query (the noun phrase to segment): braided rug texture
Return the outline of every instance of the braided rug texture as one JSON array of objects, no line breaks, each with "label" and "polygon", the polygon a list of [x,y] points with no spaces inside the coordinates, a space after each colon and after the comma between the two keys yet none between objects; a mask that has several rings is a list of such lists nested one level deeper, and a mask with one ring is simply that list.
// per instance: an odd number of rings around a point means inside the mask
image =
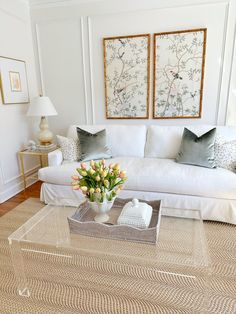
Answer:
[{"label": "braided rug texture", "polygon": [[[86,313],[90,314],[97,313],[117,314],[150,313],[201,313],[236,314],[236,226],[221,223],[209,222],[204,223],[212,266],[212,273],[208,283],[209,289],[207,294],[204,289],[205,278],[201,278],[196,283],[193,279],[169,277],[153,268],[148,268],[143,265],[133,265],[125,260],[110,259],[98,257],[95,253],[92,257],[84,253],[72,259],[68,258],[70,251],[61,250],[62,257],[42,254],[34,254],[28,250],[24,253],[29,285],[32,292],[30,298],[18,296],[16,282],[10,256],[10,252],[7,237],[39,210],[43,206],[38,199],[29,199],[11,211],[0,218],[0,313],[21,314],[31,314],[42,313],[49,314]],[[44,251],[46,247],[38,245],[35,249]],[[31,248],[27,244],[26,249]]]}]

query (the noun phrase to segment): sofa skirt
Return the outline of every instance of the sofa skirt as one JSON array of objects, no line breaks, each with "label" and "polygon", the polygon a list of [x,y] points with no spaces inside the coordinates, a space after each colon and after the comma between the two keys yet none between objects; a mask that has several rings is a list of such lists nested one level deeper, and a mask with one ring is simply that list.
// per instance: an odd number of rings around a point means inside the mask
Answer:
[{"label": "sofa skirt", "polygon": [[[202,197],[190,195],[176,194],[142,191],[122,190],[119,196],[123,198],[136,198],[146,200],[153,200],[155,199],[162,200],[162,206],[170,208],[193,209],[200,209],[203,220],[210,220],[234,224],[236,224],[236,200],[223,199]],[[65,199],[65,203],[69,198],[71,204],[76,206],[83,198],[82,192],[72,190],[71,186],[58,185],[46,183],[43,183],[41,187],[40,200],[47,204],[52,203],[56,198]]]}]

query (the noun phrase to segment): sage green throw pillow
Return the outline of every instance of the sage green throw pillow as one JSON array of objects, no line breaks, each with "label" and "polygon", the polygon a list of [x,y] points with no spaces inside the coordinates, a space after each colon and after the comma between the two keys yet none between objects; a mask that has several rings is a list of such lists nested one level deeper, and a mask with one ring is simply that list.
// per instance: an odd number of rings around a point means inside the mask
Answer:
[{"label": "sage green throw pillow", "polygon": [[193,165],[210,168],[216,168],[215,159],[215,152],[214,148],[216,132],[216,128],[214,128],[199,137],[188,129],[184,127],[184,130],[181,143],[180,150],[176,159],[177,162],[180,163]]},{"label": "sage green throw pillow", "polygon": [[105,129],[93,134],[82,129],[78,127],[77,128],[77,134],[79,139],[81,156],[81,161],[85,161],[103,159],[112,158],[111,153],[109,148],[107,144],[106,135],[106,131]]}]

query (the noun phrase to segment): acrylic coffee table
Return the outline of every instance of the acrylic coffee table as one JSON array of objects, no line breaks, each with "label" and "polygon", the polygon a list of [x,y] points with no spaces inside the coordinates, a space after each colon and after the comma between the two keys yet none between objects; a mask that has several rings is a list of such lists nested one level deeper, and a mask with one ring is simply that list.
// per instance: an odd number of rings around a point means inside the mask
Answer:
[{"label": "acrylic coffee table", "polygon": [[[107,299],[105,312],[115,313],[114,304],[121,302],[120,309],[124,306],[122,302],[126,299],[129,306],[139,306],[141,310],[152,313],[153,309],[161,312],[160,307],[204,313],[207,309],[208,303],[208,280],[211,273],[211,265],[208,255],[208,251],[203,222],[199,210],[193,210],[166,208],[162,208],[161,222],[158,243],[154,245],[106,239],[102,239],[78,235],[70,234],[67,218],[75,212],[76,207],[70,206],[70,200],[63,200],[69,205],[61,205],[61,200],[57,200],[54,205],[48,205],[44,207],[13,233],[8,237],[18,289],[19,296],[30,297],[47,287],[47,281],[55,283],[59,294],[64,293],[63,289],[72,289],[78,297],[86,296],[85,300],[91,297],[90,304],[101,297],[102,303]],[[47,293],[51,293],[50,288]]]}]

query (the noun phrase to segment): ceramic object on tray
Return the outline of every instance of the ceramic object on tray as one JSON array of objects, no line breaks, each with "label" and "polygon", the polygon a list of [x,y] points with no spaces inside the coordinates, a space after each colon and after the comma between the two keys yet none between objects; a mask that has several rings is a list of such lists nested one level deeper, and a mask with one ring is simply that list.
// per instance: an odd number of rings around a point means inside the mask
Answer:
[{"label": "ceramic object on tray", "polygon": [[136,227],[146,229],[149,225],[151,220],[153,208],[145,202],[139,202],[139,200],[134,198],[132,201],[126,203],[123,208],[117,222],[118,225],[130,225]]},{"label": "ceramic object on tray", "polygon": [[95,221],[101,223],[105,222],[109,220],[109,215],[108,217],[107,212],[109,212],[113,205],[115,199],[111,200],[113,201],[108,201],[106,200],[103,202],[102,203],[97,201],[93,202],[88,201],[88,203],[90,207],[93,211],[97,213],[97,214],[94,218]]}]

